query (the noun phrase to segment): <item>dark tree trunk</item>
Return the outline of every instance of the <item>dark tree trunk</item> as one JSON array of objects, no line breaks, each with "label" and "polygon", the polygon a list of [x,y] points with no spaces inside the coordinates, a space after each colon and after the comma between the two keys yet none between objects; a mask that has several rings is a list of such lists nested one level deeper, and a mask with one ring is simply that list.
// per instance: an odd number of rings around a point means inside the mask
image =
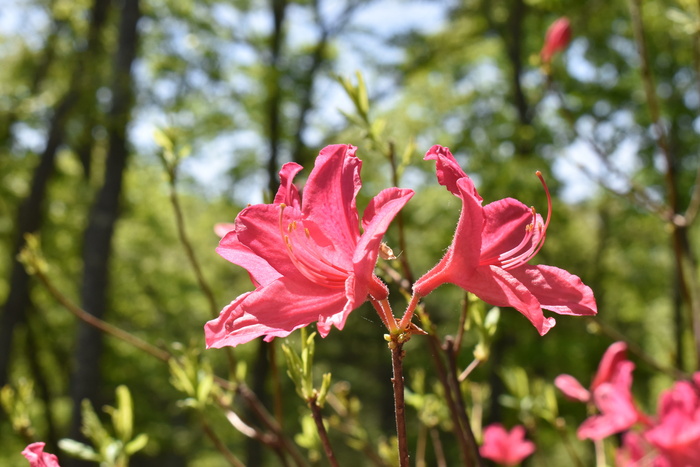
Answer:
[{"label": "dark tree trunk", "polygon": [[[128,155],[126,133],[133,103],[133,87],[131,68],[136,56],[138,34],[137,23],[141,15],[138,0],[124,0],[121,10],[118,45],[113,71],[112,103],[108,117],[108,129],[109,143],[103,184],[91,209],[84,238],[83,252],[84,268],[81,294],[83,309],[100,318],[104,316],[107,305],[107,292],[109,280],[109,261],[115,224],[119,215],[119,202]],[[80,404],[83,399],[95,400],[98,396],[100,381],[100,359],[102,352],[102,337],[98,330],[80,322],[74,357],[75,365],[71,382],[71,397],[74,403],[70,436],[80,440]]]},{"label": "dark tree trunk", "polygon": [[[55,159],[58,149],[64,141],[66,124],[78,101],[81,92],[95,94],[82,86],[89,64],[97,60],[97,55],[100,51],[100,35],[106,21],[108,0],[95,0],[91,13],[91,20],[87,47],[77,58],[75,68],[76,79],[72,80],[69,88],[57,105],[50,121],[46,145],[39,162],[34,171],[30,193],[19,206],[16,225],[17,231],[10,276],[10,289],[0,319],[0,387],[7,383],[11,359],[12,337],[16,327],[26,320],[26,311],[30,303],[29,288],[29,278],[24,269],[23,265],[16,260],[17,254],[25,245],[24,234],[39,232],[43,221],[42,209],[48,183],[54,171]],[[31,86],[39,86],[36,82]]]}]

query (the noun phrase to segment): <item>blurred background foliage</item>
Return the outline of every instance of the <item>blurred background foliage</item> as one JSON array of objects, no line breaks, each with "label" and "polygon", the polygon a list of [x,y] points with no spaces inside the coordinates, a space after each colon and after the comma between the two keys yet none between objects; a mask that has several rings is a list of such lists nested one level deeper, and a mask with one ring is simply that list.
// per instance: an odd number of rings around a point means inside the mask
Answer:
[{"label": "blurred background foliage", "polygon": [[[27,233],[38,233],[53,284],[76,304],[156,346],[188,357],[194,380],[209,370],[227,377],[226,351],[204,351],[203,324],[226,303],[252,287],[246,272],[215,255],[214,223],[231,222],[245,205],[271,199],[282,163],[293,160],[310,169],[321,146],[338,142],[355,144],[364,163],[360,206],[393,181],[392,162],[398,167],[399,185],[418,191],[403,212],[407,247],[400,252],[397,228],[390,230],[386,240],[417,278],[436,263],[449,243],[459,214],[460,202],[435,182],[434,165],[421,157],[434,144],[449,146],[488,202],[511,196],[544,212],[547,200],[534,172],[541,169],[555,197],[548,241],[536,261],[572,270],[595,290],[600,313],[596,319],[557,317],[558,325],[544,338],[517,311],[502,310],[488,360],[474,370],[462,387],[476,431],[489,422],[524,423],[539,450],[525,465],[563,465],[572,462],[561,440],[572,437],[586,410],[551,394],[553,377],[566,372],[588,382],[605,348],[615,340],[628,339],[636,366],[634,391],[642,406],[651,411],[659,391],[670,385],[672,369],[693,372],[698,364],[693,309],[697,310],[696,226],[700,91],[700,27],[697,3],[686,1],[463,0],[459,1],[331,0],[12,0],[0,12],[0,366],[0,385],[14,390],[0,419],[0,465],[23,465],[19,452],[31,440],[44,440],[66,465],[75,465],[56,448],[61,437],[80,439],[79,401],[88,397],[104,421],[118,385],[128,386],[133,399],[135,432],[148,434],[148,445],[131,459],[131,465],[196,466],[229,465],[216,449],[209,432],[247,465],[285,465],[272,449],[243,435],[215,406],[192,403],[163,363],[118,340],[104,337],[77,321],[15,260]],[[343,465],[392,463],[393,408],[389,359],[381,321],[367,304],[351,314],[345,329],[316,342],[316,374],[332,372],[333,381],[326,406],[330,437]],[[304,403],[297,398],[277,340],[270,345],[256,341],[235,349],[236,373],[264,404],[310,465],[325,463]],[[414,457],[434,466],[441,450],[450,466],[459,461],[426,338],[415,336],[406,346],[409,435]],[[457,335],[464,293],[446,285],[426,300],[426,309],[440,336]],[[546,27],[563,14],[571,20],[574,37],[567,51],[546,67],[538,59]],[[468,329],[456,362],[462,370],[472,361],[478,334]],[[340,82],[353,89],[361,80],[366,81],[369,108],[357,108]],[[180,236],[184,231],[213,297],[202,288]],[[258,423],[240,394],[231,400],[232,409],[252,425]],[[571,447],[585,465],[592,463],[592,445],[573,440]],[[186,225],[178,232],[171,189]],[[157,129],[171,146],[169,157],[154,138]],[[406,303],[392,282],[395,313]],[[641,25],[645,49],[634,31]]]}]

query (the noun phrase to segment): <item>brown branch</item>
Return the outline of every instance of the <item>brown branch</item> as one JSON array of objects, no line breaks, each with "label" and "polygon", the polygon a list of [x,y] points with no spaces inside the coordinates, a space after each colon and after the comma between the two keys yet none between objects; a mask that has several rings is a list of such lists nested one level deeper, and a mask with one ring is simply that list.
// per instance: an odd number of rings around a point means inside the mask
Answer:
[{"label": "brown branch", "polygon": [[327,458],[332,467],[339,467],[339,465],[329,440],[327,431],[324,425],[320,407],[318,406],[315,394],[308,402],[313,418]]},{"label": "brown branch", "polygon": [[103,320],[92,315],[76,305],[57,289],[43,271],[38,267],[34,274],[40,281],[51,295],[66,309],[79,319],[102,332],[125,342],[140,350],[141,350],[158,359],[165,362],[169,361],[172,355],[168,352],[152,345],[132,334]]},{"label": "brown branch", "polygon": [[201,425],[203,430],[207,437],[211,440],[215,447],[222,455],[228,462],[231,466],[236,467],[246,467],[226,446],[211,428],[205,420],[201,420]]},{"label": "brown branch", "polygon": [[393,385],[395,412],[396,426],[398,442],[398,447],[399,463],[400,467],[409,467],[409,455],[406,431],[404,391],[403,360],[405,353],[403,350],[404,339],[405,333],[392,335],[389,347],[391,351],[393,375],[391,380]]}]

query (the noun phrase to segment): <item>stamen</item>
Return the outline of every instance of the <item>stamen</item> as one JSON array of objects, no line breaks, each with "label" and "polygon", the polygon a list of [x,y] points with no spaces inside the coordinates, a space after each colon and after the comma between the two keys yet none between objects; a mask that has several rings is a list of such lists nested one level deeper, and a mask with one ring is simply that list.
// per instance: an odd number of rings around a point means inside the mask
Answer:
[{"label": "stamen", "polygon": [[[332,264],[319,254],[307,228],[304,229],[305,235],[309,242],[303,241],[295,245],[298,247],[298,253],[294,252],[293,240],[285,231],[291,234],[296,230],[298,221],[294,220],[287,225],[287,229],[283,228],[284,222],[283,211],[287,206],[283,203],[280,204],[279,230],[286,247],[288,255],[291,261],[300,273],[313,282],[330,287],[339,288],[343,288],[348,272]],[[318,260],[322,264],[328,266],[332,270],[327,270],[319,269],[319,265],[313,264],[313,260]],[[309,246],[313,247],[313,251],[309,249]]]},{"label": "stamen", "polygon": [[[480,261],[481,264],[492,264],[497,265],[505,269],[509,269],[523,265],[535,256],[541,249],[545,241],[547,229],[551,218],[552,208],[551,195],[544,179],[540,171],[537,171],[536,174],[542,183],[546,193],[548,206],[546,220],[543,224],[538,222],[537,215],[535,208],[531,206],[532,222],[525,227],[525,234],[520,243],[515,247],[495,257]],[[532,241],[533,237],[538,234],[540,234],[535,243],[525,250],[517,253]]]}]

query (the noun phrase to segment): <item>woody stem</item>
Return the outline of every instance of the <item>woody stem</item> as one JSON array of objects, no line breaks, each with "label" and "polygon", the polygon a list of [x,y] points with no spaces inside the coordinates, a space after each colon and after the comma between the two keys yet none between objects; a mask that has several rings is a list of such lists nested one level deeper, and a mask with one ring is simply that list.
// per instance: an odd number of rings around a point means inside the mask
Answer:
[{"label": "woody stem", "polygon": [[392,334],[389,344],[392,356],[392,364],[393,372],[392,381],[394,393],[395,411],[396,425],[398,444],[399,463],[400,467],[409,467],[409,455],[406,431],[405,412],[404,387],[403,368],[402,363],[404,355],[403,346],[404,343],[403,338],[404,334]]}]

